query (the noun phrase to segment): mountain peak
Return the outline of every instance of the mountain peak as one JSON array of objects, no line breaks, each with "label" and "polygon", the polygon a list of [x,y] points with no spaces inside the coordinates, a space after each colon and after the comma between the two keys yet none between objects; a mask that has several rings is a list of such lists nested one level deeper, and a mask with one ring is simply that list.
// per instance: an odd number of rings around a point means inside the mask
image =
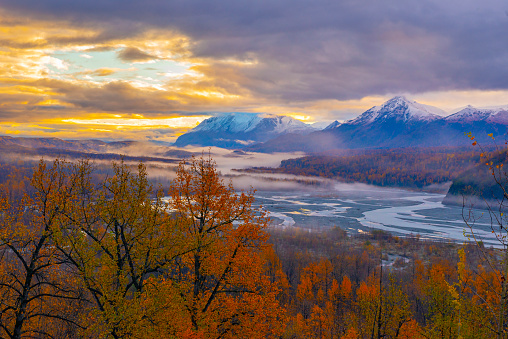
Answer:
[{"label": "mountain peak", "polygon": [[506,124],[508,121],[508,114],[507,110],[508,106],[489,107],[481,108],[477,108],[469,105],[450,115],[444,119],[449,122],[460,123],[469,123],[481,121],[487,121],[493,123]]},{"label": "mountain peak", "polygon": [[404,96],[403,95],[399,95],[392,98],[385,102],[384,105],[394,103],[402,104],[403,103],[411,103],[415,101],[413,101],[408,99]]},{"label": "mountain peak", "polygon": [[192,129],[193,132],[201,131],[226,130],[232,132],[248,131],[254,128],[260,122],[262,118],[261,114],[257,113],[250,113],[232,112],[228,113],[206,119],[199,124],[199,125]]},{"label": "mountain peak", "polygon": [[403,96],[395,96],[379,106],[375,106],[368,110],[358,117],[347,123],[355,125],[368,124],[381,121],[392,120],[407,122],[430,121],[440,119],[442,115],[446,115],[444,111],[436,107],[431,106],[418,103]]},{"label": "mountain peak", "polygon": [[215,117],[209,118],[203,121],[189,132],[208,131],[238,133],[243,133],[250,132],[261,127],[268,128],[274,132],[280,133],[297,132],[310,131],[315,129],[304,123],[291,117],[264,113],[250,113],[233,112],[229,113],[225,113]]},{"label": "mountain peak", "polygon": [[340,126],[342,124],[339,121],[335,120],[335,121],[326,126],[323,130],[331,130],[336,128]]}]

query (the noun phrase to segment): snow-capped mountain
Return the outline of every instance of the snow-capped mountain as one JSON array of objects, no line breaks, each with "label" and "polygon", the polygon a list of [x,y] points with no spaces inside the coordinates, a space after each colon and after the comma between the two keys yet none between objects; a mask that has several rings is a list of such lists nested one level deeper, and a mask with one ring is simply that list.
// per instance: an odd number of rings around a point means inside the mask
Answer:
[{"label": "snow-capped mountain", "polygon": [[508,106],[506,106],[495,112],[487,119],[488,122],[493,123],[508,125]]},{"label": "snow-capped mountain", "polygon": [[262,119],[260,115],[256,114],[242,113],[231,113],[220,116],[212,117],[207,119],[203,121],[197,126],[191,130],[191,132],[206,131],[228,131],[234,133],[243,132],[247,132],[255,128]]},{"label": "snow-capped mountain", "polygon": [[396,96],[381,105],[372,107],[356,118],[326,129],[325,131],[334,133],[336,140],[340,140],[339,148],[348,148],[393,147],[397,147],[416,146],[419,141],[415,141],[411,134],[416,130],[418,130],[434,122],[442,120],[443,116],[446,115],[445,111],[435,107],[418,103],[403,96]]},{"label": "snow-capped mountain", "polygon": [[335,121],[323,129],[319,130],[292,118],[266,114],[240,113],[229,113],[208,119],[187,133],[179,137],[175,145],[180,146],[190,145],[215,146],[230,148],[244,148],[248,150],[265,152],[284,151],[296,151],[319,152],[336,149],[413,147],[466,146],[471,142],[464,134],[472,131],[479,143],[487,143],[492,140],[486,135],[492,133],[495,138],[506,135],[508,123],[508,105],[503,106],[478,108],[468,106],[448,116],[443,110],[408,99],[402,96],[397,96],[382,104],[371,108],[356,118],[342,123]]},{"label": "snow-capped mountain", "polygon": [[470,123],[482,121],[493,123],[508,124],[508,106],[503,106],[480,108],[476,108],[470,105],[462,109],[457,112],[446,117],[445,120],[452,123]]},{"label": "snow-capped mountain", "polygon": [[345,123],[347,124],[356,125],[365,125],[393,119],[399,121],[410,123],[423,121],[427,122],[439,119],[446,114],[445,111],[435,107],[418,103],[401,96],[396,96],[379,106],[375,106],[365,112],[356,118]]},{"label": "snow-capped mountain", "polygon": [[196,145],[197,146],[214,146],[228,148],[241,148],[254,143],[267,141],[278,136],[290,133],[306,134],[318,130],[308,125],[289,116],[280,116],[268,114],[252,113],[239,113],[235,112],[225,114],[207,119],[191,130],[179,137],[175,143],[176,146]]},{"label": "snow-capped mountain", "polygon": [[476,136],[477,141],[487,145],[493,140],[486,135],[492,133],[496,139],[507,134],[508,120],[508,106],[477,108],[469,106],[447,117],[445,111],[435,107],[418,103],[398,95],[379,106],[372,107],[356,118],[342,123],[333,123],[323,130],[303,136],[288,135],[279,137],[259,145],[251,146],[247,149],[266,152],[279,151],[296,151],[319,152],[337,149],[372,148],[423,147],[458,146],[470,146],[470,139],[463,135],[469,132]]},{"label": "snow-capped mountain", "polygon": [[205,131],[219,131],[235,133],[246,133],[252,131],[261,127],[271,129],[276,133],[284,133],[307,132],[313,130],[310,126],[296,119],[286,116],[280,116],[269,114],[247,113],[236,113],[229,113],[219,116],[206,119],[193,129],[191,130],[192,132]]}]

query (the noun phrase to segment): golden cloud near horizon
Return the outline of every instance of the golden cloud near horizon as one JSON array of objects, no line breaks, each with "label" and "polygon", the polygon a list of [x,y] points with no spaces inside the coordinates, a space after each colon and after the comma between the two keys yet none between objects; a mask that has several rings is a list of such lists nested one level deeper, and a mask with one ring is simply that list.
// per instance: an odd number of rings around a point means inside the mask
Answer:
[{"label": "golden cloud near horizon", "polygon": [[67,119],[62,119],[61,122],[65,123],[83,125],[90,125],[113,126],[118,127],[141,128],[190,128],[194,127],[204,120],[211,117],[209,116],[198,116],[190,117],[186,116],[167,118],[145,118],[138,114],[136,117],[129,118],[125,118],[121,116],[117,116],[113,118],[74,119],[75,118]]}]

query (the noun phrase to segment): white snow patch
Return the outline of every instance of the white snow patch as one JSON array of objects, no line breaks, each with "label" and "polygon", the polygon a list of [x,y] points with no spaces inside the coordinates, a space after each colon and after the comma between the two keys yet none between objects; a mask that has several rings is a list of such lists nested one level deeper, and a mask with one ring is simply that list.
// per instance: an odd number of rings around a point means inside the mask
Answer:
[{"label": "white snow patch", "polygon": [[508,105],[504,106],[497,106],[478,108],[469,105],[457,112],[446,117],[445,120],[449,122],[459,122],[468,123],[480,121],[485,121],[501,123],[508,123]]}]

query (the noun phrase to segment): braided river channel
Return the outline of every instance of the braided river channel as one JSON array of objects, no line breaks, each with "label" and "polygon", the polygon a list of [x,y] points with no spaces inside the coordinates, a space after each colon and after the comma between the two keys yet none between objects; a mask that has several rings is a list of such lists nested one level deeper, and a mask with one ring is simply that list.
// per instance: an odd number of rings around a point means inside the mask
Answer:
[{"label": "braided river channel", "polygon": [[270,214],[271,226],[286,228],[296,227],[315,231],[338,226],[352,234],[366,232],[372,229],[380,229],[399,236],[415,235],[419,234],[421,238],[449,240],[459,242],[467,241],[467,234],[472,238],[470,229],[463,220],[463,213],[473,213],[476,219],[473,229],[478,240],[482,240],[485,245],[498,247],[499,243],[492,232],[488,211],[464,209],[460,206],[442,205],[444,194],[406,191],[399,189],[377,187],[358,184],[340,184],[325,189],[298,192],[294,191],[259,191],[255,193],[256,203],[262,205]]}]

